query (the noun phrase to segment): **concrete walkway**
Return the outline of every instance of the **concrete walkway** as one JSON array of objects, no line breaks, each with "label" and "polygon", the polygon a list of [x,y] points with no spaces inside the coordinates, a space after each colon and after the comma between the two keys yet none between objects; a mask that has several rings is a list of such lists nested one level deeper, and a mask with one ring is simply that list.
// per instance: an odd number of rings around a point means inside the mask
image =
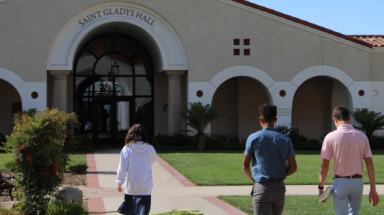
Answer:
[{"label": "concrete walkway", "polygon": [[[160,158],[152,165],[154,184],[152,195],[151,213],[158,213],[165,212],[176,209],[186,209],[202,211],[206,215],[243,215],[246,214],[237,209],[216,198],[216,196],[223,195],[249,195],[251,190],[251,186],[195,186]],[[89,168],[89,172],[87,176],[87,187],[79,187],[83,191],[84,197],[88,199],[89,210],[94,212],[111,211],[116,211],[120,204],[123,202],[124,194],[117,192],[117,185],[114,181],[119,161],[120,150],[108,150],[86,155]],[[317,185],[288,185],[286,195],[318,195]],[[379,185],[377,188],[379,194],[384,194],[384,185]],[[369,191],[369,185],[365,185],[363,194],[367,195]]]}]

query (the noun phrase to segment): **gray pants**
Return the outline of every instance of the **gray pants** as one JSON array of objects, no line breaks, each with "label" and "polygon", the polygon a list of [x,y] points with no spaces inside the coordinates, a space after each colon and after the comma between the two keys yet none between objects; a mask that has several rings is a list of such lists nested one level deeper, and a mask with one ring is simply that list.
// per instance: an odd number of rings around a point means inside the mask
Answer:
[{"label": "gray pants", "polygon": [[281,215],[284,208],[285,200],[285,194],[286,190],[284,181],[279,181],[275,182],[269,182],[255,183],[253,189],[253,195],[254,215]]}]

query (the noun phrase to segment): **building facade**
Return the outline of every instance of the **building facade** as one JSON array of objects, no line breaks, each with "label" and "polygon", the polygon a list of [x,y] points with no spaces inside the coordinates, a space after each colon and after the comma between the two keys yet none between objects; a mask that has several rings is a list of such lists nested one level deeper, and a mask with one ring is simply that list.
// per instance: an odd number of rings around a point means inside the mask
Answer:
[{"label": "building facade", "polygon": [[66,0],[2,0],[0,4],[0,91],[2,100],[0,107],[0,132],[10,134],[11,115],[19,110],[57,108],[63,111],[77,113],[83,130],[91,136],[95,142],[106,143],[121,141],[129,127],[135,123],[142,123],[150,134],[171,134],[187,130],[186,123],[178,115],[189,103],[198,102],[220,107],[225,116],[211,124],[206,132],[215,135],[228,135],[243,138],[260,129],[258,118],[258,106],[267,102],[275,104],[278,108],[278,124],[299,127],[301,132],[310,137],[316,138],[333,130],[331,113],[334,106],[342,105],[351,109],[364,108],[382,112],[384,108],[384,37],[379,35],[344,35],[290,16],[241,0],[129,0],[125,1],[91,0],[76,1]]}]

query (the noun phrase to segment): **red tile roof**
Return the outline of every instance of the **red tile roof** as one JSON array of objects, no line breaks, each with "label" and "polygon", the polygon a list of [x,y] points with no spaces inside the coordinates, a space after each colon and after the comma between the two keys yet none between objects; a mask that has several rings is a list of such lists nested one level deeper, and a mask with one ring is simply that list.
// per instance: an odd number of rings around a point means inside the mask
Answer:
[{"label": "red tile roof", "polygon": [[374,46],[366,41],[365,41],[354,38],[331,30],[303,20],[285,14],[265,7],[249,2],[245,0],[231,0],[233,1],[255,9],[263,11],[274,15],[294,22],[313,28],[327,33],[336,36],[350,41],[356,43],[360,44],[367,47],[371,48]]},{"label": "red tile roof", "polygon": [[349,37],[357,39],[371,44],[375,47],[384,47],[384,35],[348,35]]}]

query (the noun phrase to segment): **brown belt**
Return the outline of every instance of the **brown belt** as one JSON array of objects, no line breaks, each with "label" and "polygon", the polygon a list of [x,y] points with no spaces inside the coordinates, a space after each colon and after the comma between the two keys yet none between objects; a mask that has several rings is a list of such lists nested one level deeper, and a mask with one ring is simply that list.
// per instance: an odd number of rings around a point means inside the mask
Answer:
[{"label": "brown belt", "polygon": [[357,174],[356,174],[352,176],[337,176],[336,174],[335,178],[362,178],[362,176]]}]

